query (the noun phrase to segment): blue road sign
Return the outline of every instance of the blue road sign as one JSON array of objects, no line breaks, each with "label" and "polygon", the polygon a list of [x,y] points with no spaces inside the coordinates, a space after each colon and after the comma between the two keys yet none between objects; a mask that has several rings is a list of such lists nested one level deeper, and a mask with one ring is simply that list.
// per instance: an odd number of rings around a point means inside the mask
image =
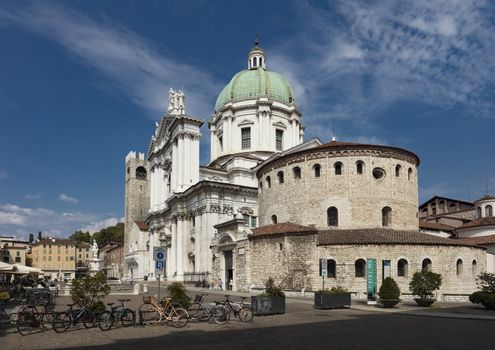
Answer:
[{"label": "blue road sign", "polygon": [[164,266],[164,262],[162,261],[157,261],[156,264],[156,270],[163,270]]}]

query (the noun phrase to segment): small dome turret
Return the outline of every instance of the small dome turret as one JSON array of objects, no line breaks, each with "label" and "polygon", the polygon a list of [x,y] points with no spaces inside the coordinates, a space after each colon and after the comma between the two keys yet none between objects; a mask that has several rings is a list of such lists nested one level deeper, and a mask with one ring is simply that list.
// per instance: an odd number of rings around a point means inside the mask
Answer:
[{"label": "small dome turret", "polygon": [[265,69],[266,67],[266,57],[264,52],[262,48],[260,47],[259,46],[259,42],[258,35],[256,35],[255,46],[251,50],[248,56],[248,69],[256,69],[260,67]]}]

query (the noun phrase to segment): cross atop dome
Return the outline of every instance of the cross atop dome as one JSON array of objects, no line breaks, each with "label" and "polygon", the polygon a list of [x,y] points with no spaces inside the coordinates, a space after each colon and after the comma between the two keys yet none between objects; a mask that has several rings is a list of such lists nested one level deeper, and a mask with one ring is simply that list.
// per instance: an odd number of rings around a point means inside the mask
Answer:
[{"label": "cross atop dome", "polygon": [[251,49],[251,50],[248,56],[248,69],[255,69],[260,68],[260,67],[265,69],[266,59],[265,54],[263,50],[259,45],[259,41],[258,34],[256,34],[255,45],[255,47]]}]

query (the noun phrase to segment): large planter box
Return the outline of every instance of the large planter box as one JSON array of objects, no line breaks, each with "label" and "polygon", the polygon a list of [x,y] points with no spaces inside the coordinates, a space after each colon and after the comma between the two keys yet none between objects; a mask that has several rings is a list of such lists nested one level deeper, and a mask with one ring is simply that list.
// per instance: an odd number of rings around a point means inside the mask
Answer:
[{"label": "large planter box", "polygon": [[285,297],[277,296],[252,296],[251,299],[251,304],[254,315],[264,315],[285,314]]},{"label": "large planter box", "polygon": [[333,294],[316,292],[314,296],[314,307],[318,309],[342,308],[346,307],[350,308],[351,304],[351,293],[343,293]]}]

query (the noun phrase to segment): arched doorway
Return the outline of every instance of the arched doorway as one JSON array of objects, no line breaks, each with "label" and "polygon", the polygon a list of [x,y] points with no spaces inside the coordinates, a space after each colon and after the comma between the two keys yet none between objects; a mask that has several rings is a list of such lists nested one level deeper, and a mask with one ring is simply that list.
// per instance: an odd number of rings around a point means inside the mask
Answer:
[{"label": "arched doorway", "polygon": [[235,284],[235,280],[234,257],[233,251],[235,248],[235,244],[230,235],[225,235],[219,239],[218,246],[218,250],[222,255],[221,274],[220,274],[222,281],[222,288],[226,290],[232,290]]}]

